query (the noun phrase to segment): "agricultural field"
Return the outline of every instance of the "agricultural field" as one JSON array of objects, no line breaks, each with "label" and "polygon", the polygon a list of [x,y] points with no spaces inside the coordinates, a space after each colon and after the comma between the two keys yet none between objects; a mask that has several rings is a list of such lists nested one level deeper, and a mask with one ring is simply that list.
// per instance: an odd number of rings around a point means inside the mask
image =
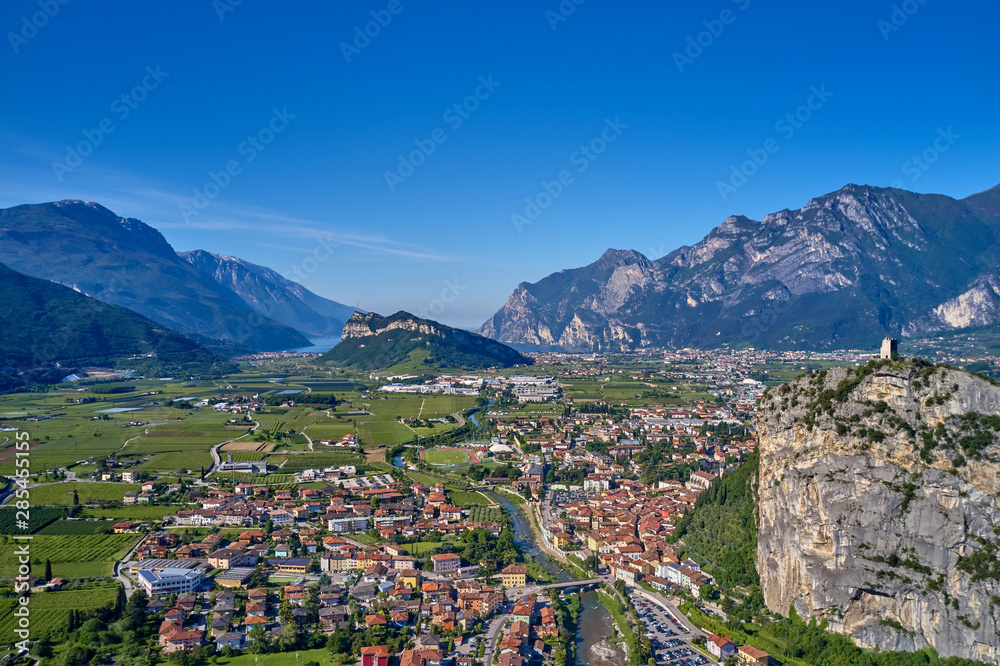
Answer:
[{"label": "agricultural field", "polygon": [[150,456],[138,468],[144,471],[174,473],[200,469],[211,465],[210,447],[237,438],[241,433],[225,428],[225,423],[229,415],[202,410],[185,414],[181,419],[153,427],[143,428],[143,433],[129,442],[120,455],[129,457]]},{"label": "agricultural field", "polygon": [[[115,603],[118,595],[118,583],[111,581],[102,582],[87,583],[83,589],[43,592],[32,594],[30,603],[32,639],[37,639],[53,634],[57,636],[65,629],[70,608],[85,612],[101,608]],[[0,644],[7,644],[15,641],[13,633],[15,619],[12,614],[17,598],[2,598],[0,602]]]},{"label": "agricultural field", "polygon": [[232,460],[236,462],[267,460],[270,456],[269,452],[263,451],[240,451],[232,452],[223,447],[220,451],[220,457],[224,460],[228,459],[230,455]]},{"label": "agricultural field", "polygon": [[158,521],[167,516],[176,514],[184,506],[156,505],[123,505],[123,506],[108,508],[86,507],[80,512],[79,517],[84,518],[92,518],[102,520],[120,521],[124,520],[139,521]]},{"label": "agricultural field", "polygon": [[61,508],[51,507],[33,507],[30,512],[29,522],[26,530],[18,529],[16,519],[17,508],[13,506],[0,507],[0,534],[19,534],[34,533],[49,524],[65,516],[66,510]]},{"label": "agricultural field", "polygon": [[[245,439],[235,441],[222,445],[219,450],[223,452],[252,453],[259,453],[264,455],[273,450],[276,444],[256,441]],[[240,458],[243,460],[254,460],[262,458]]]},{"label": "agricultural field", "polygon": [[30,501],[34,506],[51,505],[72,505],[74,489],[81,505],[91,502],[108,501],[121,501],[124,493],[131,491],[140,491],[141,486],[137,484],[84,482],[73,482],[69,483],[59,483],[34,487],[30,489]]},{"label": "agricultural field", "polygon": [[[365,447],[391,446],[412,440],[416,437],[424,437],[447,432],[455,428],[457,424],[437,424],[432,428],[423,427],[413,428],[399,421],[401,419],[418,418],[422,420],[447,417],[455,412],[476,406],[476,398],[467,396],[405,395],[392,395],[373,398],[359,407],[366,406],[370,416],[360,416],[356,418],[360,443]],[[310,436],[315,437],[310,429]]]},{"label": "agricultural field", "polygon": [[505,513],[502,508],[488,508],[485,506],[474,506],[470,509],[469,522],[493,522],[502,523]]},{"label": "agricultural field", "polygon": [[[41,575],[46,560],[51,560],[53,575],[58,577],[73,578],[111,576],[113,568],[113,563],[125,554],[130,547],[139,539],[140,535],[36,535],[30,545],[32,567]],[[13,552],[13,548],[5,547],[5,556],[0,559],[0,577],[12,577],[16,574],[17,564],[13,557],[7,554]]]},{"label": "agricultural field", "polygon": [[113,530],[116,521],[112,520],[59,520],[50,524],[37,533],[41,535],[66,535],[99,534]]},{"label": "agricultural field", "polygon": [[417,433],[407,426],[394,420],[363,420],[360,416],[358,421],[359,443],[366,448],[385,446],[393,446],[397,444],[413,440]]},{"label": "agricultural field", "polygon": [[306,432],[319,448],[319,440],[331,440],[336,442],[346,435],[354,434],[356,429],[353,422],[340,420],[338,421],[318,423],[306,426]]},{"label": "agricultural field", "polygon": [[300,472],[306,469],[322,469],[326,467],[348,465],[365,465],[365,459],[357,454],[344,452],[333,452],[319,451],[314,453],[305,453],[287,456],[287,460],[280,466],[280,471],[285,474]]},{"label": "agricultural field", "polygon": [[203,452],[194,451],[180,452],[174,452],[159,454],[135,467],[145,472],[162,473],[168,474],[197,473],[203,468],[207,470],[212,463],[211,453],[207,450]]}]

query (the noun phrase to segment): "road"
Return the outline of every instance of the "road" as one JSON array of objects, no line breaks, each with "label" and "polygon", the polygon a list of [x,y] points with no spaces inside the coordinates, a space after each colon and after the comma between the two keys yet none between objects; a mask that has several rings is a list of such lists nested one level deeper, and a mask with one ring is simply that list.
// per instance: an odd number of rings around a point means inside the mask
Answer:
[{"label": "road", "polygon": [[512,604],[506,604],[503,613],[492,620],[489,629],[486,633],[485,637],[486,643],[483,660],[484,666],[491,666],[495,648],[500,635],[507,621],[511,621],[513,616],[508,612],[512,609]]},{"label": "road", "polygon": [[243,435],[220,443],[210,448],[210,452],[213,460],[213,462],[209,469],[205,471],[206,476],[209,474],[221,465],[221,459],[218,452],[219,449],[226,444],[237,441],[257,430],[260,426],[259,422],[254,421],[251,430]]},{"label": "road", "polygon": [[135,589],[131,581],[121,570],[122,565],[127,562],[131,561],[132,556],[136,551],[145,541],[147,537],[145,536],[137,542],[123,558],[115,562],[113,570],[114,577],[122,583],[125,590],[126,598],[129,598],[134,593]]},{"label": "road", "polygon": [[506,591],[509,598],[514,599],[520,598],[527,595],[535,594],[542,591],[553,589],[559,589],[579,587],[601,583],[611,583],[612,579],[610,575],[606,575],[590,579],[584,580],[575,580],[566,582],[541,585],[537,585],[520,588],[511,588]]}]

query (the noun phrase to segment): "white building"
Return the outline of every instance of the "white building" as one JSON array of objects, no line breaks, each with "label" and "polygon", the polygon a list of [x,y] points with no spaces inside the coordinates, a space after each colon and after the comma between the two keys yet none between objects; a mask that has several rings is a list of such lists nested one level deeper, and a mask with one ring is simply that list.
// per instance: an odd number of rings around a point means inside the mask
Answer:
[{"label": "white building", "polygon": [[196,570],[180,568],[166,568],[158,571],[150,569],[140,569],[137,573],[137,580],[148,596],[188,593],[199,589],[204,578],[202,570]]}]

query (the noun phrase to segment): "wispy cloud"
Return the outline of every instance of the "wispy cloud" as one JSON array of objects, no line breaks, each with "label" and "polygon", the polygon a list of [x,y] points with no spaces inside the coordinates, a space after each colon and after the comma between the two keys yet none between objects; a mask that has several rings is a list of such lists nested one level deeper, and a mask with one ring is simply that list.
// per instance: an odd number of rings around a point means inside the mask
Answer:
[{"label": "wispy cloud", "polygon": [[[181,219],[178,206],[191,202],[189,196],[169,186],[117,170],[87,165],[86,169],[81,168],[74,181],[61,184],[34,169],[30,170],[19,168],[13,172],[0,173],[0,207],[67,199],[78,199],[97,202],[125,217],[136,217],[160,230],[219,231],[250,232],[261,238],[283,238],[324,239],[376,253],[434,262],[462,262],[471,258],[442,254],[414,244],[380,234],[366,233],[329,221],[312,220],[257,206],[216,201],[196,219],[186,222]],[[19,141],[17,151],[38,161],[51,159],[52,153]]]},{"label": "wispy cloud", "polygon": [[409,241],[370,231],[374,223],[368,220],[340,221],[311,219],[268,208],[217,199],[187,222],[180,213],[180,206],[191,204],[189,191],[178,185],[158,181],[89,161],[76,170],[66,182],[60,183],[53,177],[51,163],[62,154],[48,144],[0,130],[0,135],[13,153],[22,156],[16,168],[11,165],[0,165],[0,207],[67,199],[78,199],[97,202],[125,217],[136,217],[164,232],[239,232],[239,242],[298,252],[312,252],[312,246],[295,247],[286,242],[292,239],[314,240],[323,239],[375,254],[423,262],[471,264],[496,268],[512,268],[494,259],[467,255],[452,255]]}]

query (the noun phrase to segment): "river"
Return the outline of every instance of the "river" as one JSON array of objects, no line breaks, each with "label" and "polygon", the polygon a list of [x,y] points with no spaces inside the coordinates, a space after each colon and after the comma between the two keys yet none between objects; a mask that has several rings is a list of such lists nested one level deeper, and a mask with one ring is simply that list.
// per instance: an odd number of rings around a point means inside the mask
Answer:
[{"label": "river", "polygon": [[[625,663],[624,656],[621,651],[611,648],[606,639],[613,626],[610,614],[600,603],[596,591],[590,590],[582,593],[581,600],[583,608],[579,618],[576,634],[576,664],[593,664],[597,666],[618,666]],[[566,582],[574,580],[573,576],[549,560],[536,544],[528,520],[518,507],[498,493],[487,491],[486,495],[503,506],[513,522],[515,544],[529,557],[539,563],[560,582]],[[405,466],[402,455],[393,458],[393,465],[401,469]],[[481,427],[475,419],[473,413],[468,417],[477,427]]]},{"label": "river", "polygon": [[[605,639],[611,631],[613,624],[609,613],[599,602],[596,592],[591,590],[583,593],[581,600],[583,609],[579,618],[576,636],[576,664],[624,664],[620,653],[613,655]],[[502,505],[511,517],[514,528],[514,539],[517,546],[522,549],[526,556],[538,562],[560,582],[567,582],[575,579],[569,573],[548,560],[546,556],[536,544],[527,519],[515,505],[498,493],[488,492],[487,495]],[[611,656],[610,660],[601,658],[602,653]]]}]

